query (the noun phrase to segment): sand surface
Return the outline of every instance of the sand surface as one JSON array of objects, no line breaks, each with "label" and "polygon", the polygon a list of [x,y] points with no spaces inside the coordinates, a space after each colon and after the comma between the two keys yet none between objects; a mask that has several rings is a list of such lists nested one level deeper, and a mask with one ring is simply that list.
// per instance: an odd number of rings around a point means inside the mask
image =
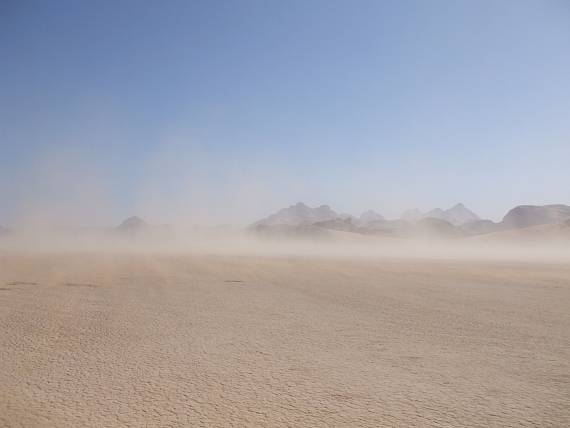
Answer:
[{"label": "sand surface", "polygon": [[352,427],[435,426],[454,427],[527,426],[570,426],[570,265],[503,262],[301,259],[216,256],[92,255],[18,255],[0,254],[0,426],[50,427],[163,426],[223,427],[230,426]]}]

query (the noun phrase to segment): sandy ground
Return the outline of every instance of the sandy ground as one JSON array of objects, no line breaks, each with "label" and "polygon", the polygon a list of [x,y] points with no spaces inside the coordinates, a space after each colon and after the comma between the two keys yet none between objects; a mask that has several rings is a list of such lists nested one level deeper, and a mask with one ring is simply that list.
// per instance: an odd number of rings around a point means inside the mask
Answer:
[{"label": "sandy ground", "polygon": [[453,261],[351,260],[237,257],[222,256],[70,255],[21,256],[0,254],[0,426],[50,427],[159,426],[379,427],[406,426],[484,427],[495,426],[570,426],[570,265]]}]

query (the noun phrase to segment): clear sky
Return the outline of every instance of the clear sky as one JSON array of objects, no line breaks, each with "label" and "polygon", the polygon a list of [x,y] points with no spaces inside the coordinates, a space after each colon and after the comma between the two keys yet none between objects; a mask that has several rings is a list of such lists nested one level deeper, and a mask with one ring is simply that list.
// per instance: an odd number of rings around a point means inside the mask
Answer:
[{"label": "clear sky", "polygon": [[415,1],[266,1],[81,1],[51,1],[1,0],[0,11],[0,224],[11,224],[30,216],[97,223],[114,223],[136,213],[155,222],[247,222],[301,200],[311,205],[328,204],[341,212],[357,213],[372,208],[392,218],[408,208],[432,209],[462,202],[483,216],[498,219],[515,204],[570,203],[570,2],[565,0]]}]

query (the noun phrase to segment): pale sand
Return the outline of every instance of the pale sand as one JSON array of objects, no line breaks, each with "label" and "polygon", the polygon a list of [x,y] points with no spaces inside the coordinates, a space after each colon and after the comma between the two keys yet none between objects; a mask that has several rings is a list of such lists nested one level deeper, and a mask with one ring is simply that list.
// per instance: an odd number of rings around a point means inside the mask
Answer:
[{"label": "pale sand", "polygon": [[468,426],[570,426],[570,265],[436,261],[289,259],[244,257],[119,255],[21,256],[5,255],[0,257],[0,426],[50,427],[157,426],[289,426],[293,427]]}]

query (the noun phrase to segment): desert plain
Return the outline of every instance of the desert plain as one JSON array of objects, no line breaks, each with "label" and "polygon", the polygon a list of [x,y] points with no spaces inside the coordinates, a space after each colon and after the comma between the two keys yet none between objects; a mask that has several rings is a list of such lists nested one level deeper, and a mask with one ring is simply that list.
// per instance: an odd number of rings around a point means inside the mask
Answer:
[{"label": "desert plain", "polygon": [[215,254],[117,253],[99,252],[36,254],[0,252],[0,426],[11,427],[191,427],[561,427],[570,426],[570,264],[558,261],[477,260],[386,257],[371,258],[274,256]]}]

